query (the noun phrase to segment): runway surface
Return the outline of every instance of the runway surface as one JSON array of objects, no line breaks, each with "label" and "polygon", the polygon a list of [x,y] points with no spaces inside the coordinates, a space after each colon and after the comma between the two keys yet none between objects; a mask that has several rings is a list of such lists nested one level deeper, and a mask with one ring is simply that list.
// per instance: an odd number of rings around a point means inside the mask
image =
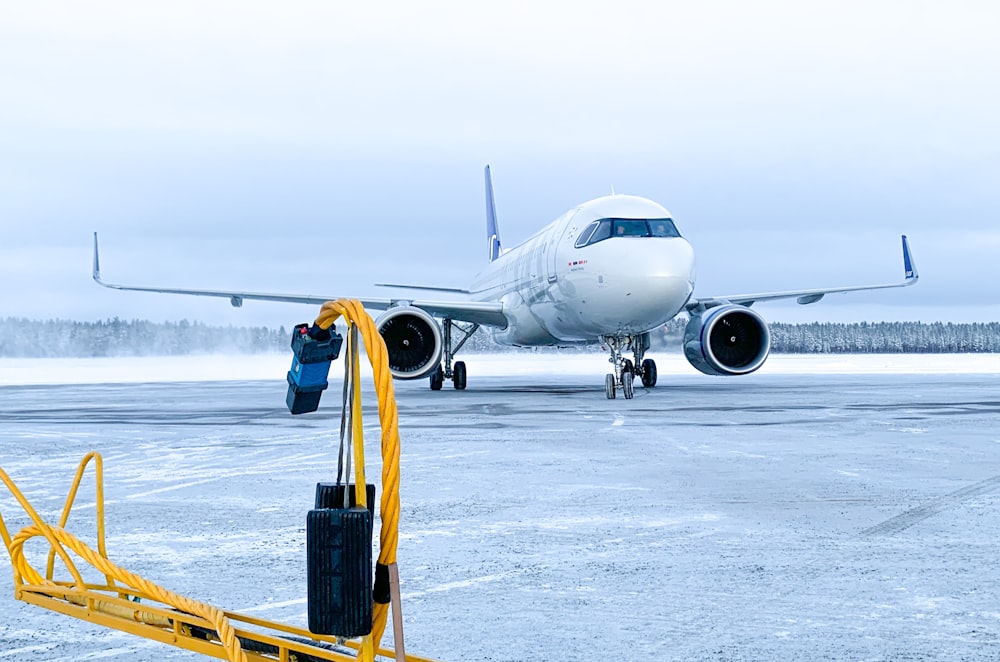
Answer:
[{"label": "runway surface", "polygon": [[[1000,643],[1000,512],[1000,375],[755,375],[737,380],[662,374],[660,385],[629,400],[605,400],[601,375],[478,377],[470,361],[469,391],[430,392],[424,383],[397,382],[403,450],[400,564],[408,651],[442,660],[708,660],[849,659],[860,660],[995,659]],[[111,560],[180,592],[229,609],[305,625],[305,519],[316,482],[334,478],[340,393],[334,385],[317,414],[293,417],[284,408],[285,381],[0,386],[0,463],[47,516],[56,519],[77,462],[90,449],[105,456]],[[69,619],[14,600],[10,583],[0,588],[0,660],[196,660],[199,656]],[[377,424],[372,393],[366,393],[369,476],[378,476]],[[26,523],[5,491],[0,510],[14,530]],[[75,513],[76,529],[88,536],[93,497],[80,498],[91,505]]]}]

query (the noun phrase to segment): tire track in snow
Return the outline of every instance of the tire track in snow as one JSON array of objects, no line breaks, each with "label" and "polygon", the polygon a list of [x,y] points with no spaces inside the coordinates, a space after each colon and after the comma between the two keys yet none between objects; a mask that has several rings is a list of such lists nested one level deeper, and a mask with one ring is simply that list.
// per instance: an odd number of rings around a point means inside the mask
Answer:
[{"label": "tire track in snow", "polygon": [[925,504],[905,511],[881,523],[861,531],[861,536],[889,535],[897,533],[937,514],[950,508],[955,507],[975,497],[992,491],[1000,487],[1000,474],[978,482],[966,487],[936,498]]}]

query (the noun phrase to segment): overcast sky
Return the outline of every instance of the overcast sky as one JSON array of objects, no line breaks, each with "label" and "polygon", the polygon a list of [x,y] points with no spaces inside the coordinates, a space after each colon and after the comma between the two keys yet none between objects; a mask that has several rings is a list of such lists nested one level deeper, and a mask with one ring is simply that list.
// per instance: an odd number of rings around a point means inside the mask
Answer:
[{"label": "overcast sky", "polygon": [[492,163],[502,238],[511,247],[569,208],[612,190],[651,197],[669,209],[697,252],[699,274],[696,295],[895,281],[903,276],[898,235],[909,234],[922,278],[914,289],[832,297],[814,306],[761,305],[759,311],[769,320],[1000,320],[1000,289],[993,271],[1000,250],[1000,5],[988,2],[643,2],[603,3],[92,2],[5,3],[0,23],[0,316],[198,320],[213,323],[290,325],[316,316],[314,307],[253,303],[233,310],[226,301],[102,290],[90,281],[92,231],[100,231],[104,279],[133,284],[327,294],[334,296],[388,295],[371,284],[388,281],[463,287],[485,263],[482,167]]}]

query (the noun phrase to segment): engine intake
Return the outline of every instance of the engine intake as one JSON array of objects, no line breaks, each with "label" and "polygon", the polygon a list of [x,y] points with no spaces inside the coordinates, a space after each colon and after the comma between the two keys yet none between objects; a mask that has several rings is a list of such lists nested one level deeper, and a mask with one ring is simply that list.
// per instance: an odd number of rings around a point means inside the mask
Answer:
[{"label": "engine intake", "polygon": [[442,350],[442,334],[438,322],[424,310],[410,306],[401,306],[389,310],[377,319],[376,326],[387,347],[390,373],[397,379],[416,379],[426,376],[440,365]]},{"label": "engine intake", "polygon": [[763,318],[750,308],[734,305],[726,305],[712,308],[699,315],[692,316],[685,330],[684,339],[684,353],[689,362],[702,373],[710,375],[739,375],[751,373],[759,368],[767,358],[771,345],[769,329]]}]

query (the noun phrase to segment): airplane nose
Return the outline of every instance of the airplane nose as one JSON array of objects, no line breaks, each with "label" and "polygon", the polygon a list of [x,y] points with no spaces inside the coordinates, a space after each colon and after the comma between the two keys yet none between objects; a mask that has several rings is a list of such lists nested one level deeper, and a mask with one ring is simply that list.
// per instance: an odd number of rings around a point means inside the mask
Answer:
[{"label": "airplane nose", "polygon": [[693,248],[687,240],[682,238],[677,238],[669,241],[670,246],[667,251],[667,262],[671,265],[667,268],[668,274],[676,277],[681,278],[693,288],[695,277],[695,264]]},{"label": "airplane nose", "polygon": [[675,315],[686,302],[693,290],[695,277],[694,272],[694,256],[692,246],[684,238],[674,238],[661,242],[638,242],[623,269],[621,274],[622,282],[630,288],[625,296],[641,296],[650,305],[660,308],[669,303]]},{"label": "airplane nose", "polygon": [[625,332],[636,333],[646,331],[666,323],[682,310],[693,292],[695,275],[693,248],[682,238],[644,239],[631,241],[627,254],[618,256],[614,263],[603,262],[597,290],[591,293],[590,302],[594,305],[587,314],[600,320],[602,333]]},{"label": "airplane nose", "polygon": [[578,263],[573,263],[568,271],[563,272],[559,280],[560,293],[568,303],[553,313],[553,334],[565,337],[595,338],[610,334],[645,332],[663,325],[683,309],[693,292],[695,273],[693,248],[682,238],[625,238],[603,241],[589,247]]}]

